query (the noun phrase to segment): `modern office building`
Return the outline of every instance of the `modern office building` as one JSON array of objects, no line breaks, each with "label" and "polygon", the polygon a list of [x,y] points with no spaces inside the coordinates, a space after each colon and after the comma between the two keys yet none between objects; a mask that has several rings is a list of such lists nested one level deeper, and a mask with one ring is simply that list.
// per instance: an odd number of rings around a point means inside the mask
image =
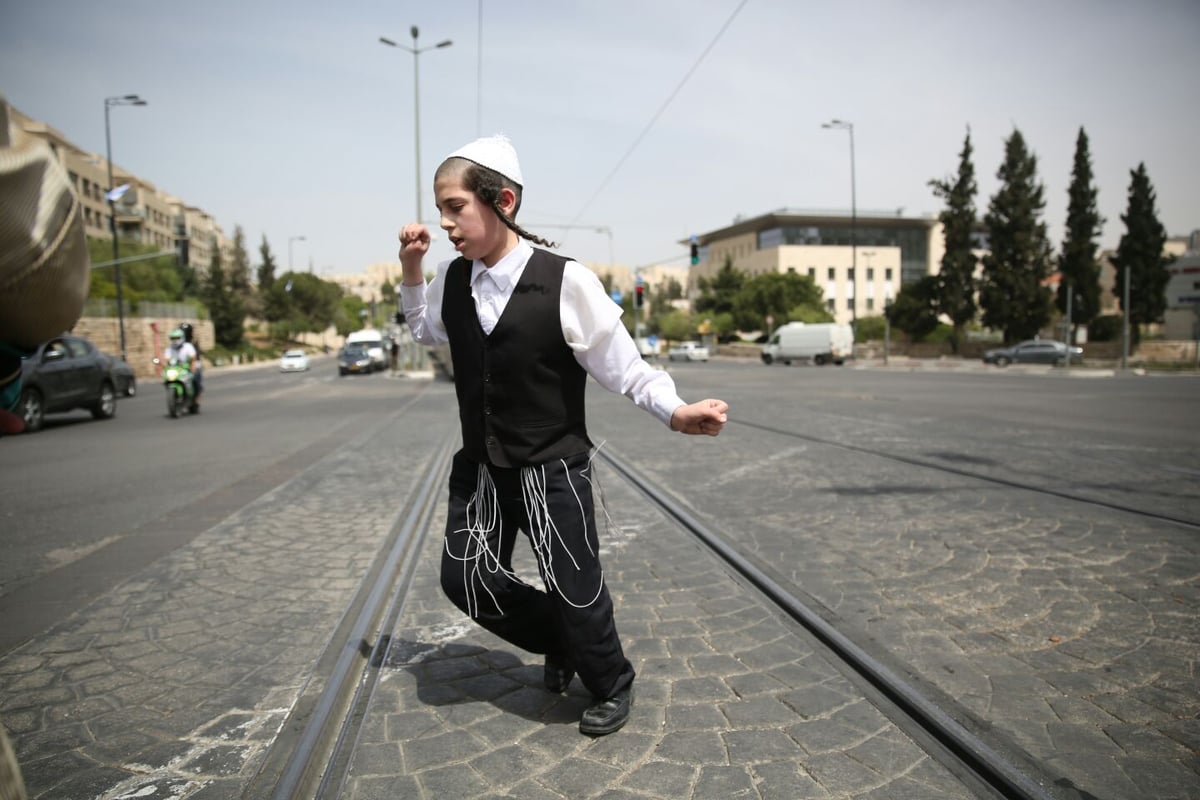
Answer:
[{"label": "modern office building", "polygon": [[903,286],[939,270],[945,244],[941,224],[936,217],[903,216],[902,211],[819,211],[782,209],[754,217],[737,219],[729,226],[698,234],[699,263],[690,270],[687,287],[689,298],[699,294],[698,280],[713,278],[728,260],[739,270],[750,275],[793,272],[811,277],[823,293],[828,308],[838,322],[850,322],[858,317],[879,316]]}]

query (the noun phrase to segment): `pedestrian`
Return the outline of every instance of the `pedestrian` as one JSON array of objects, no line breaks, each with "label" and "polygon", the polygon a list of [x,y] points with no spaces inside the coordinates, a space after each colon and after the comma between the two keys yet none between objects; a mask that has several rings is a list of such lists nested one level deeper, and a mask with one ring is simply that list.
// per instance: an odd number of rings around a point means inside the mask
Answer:
[{"label": "pedestrian", "polygon": [[[717,436],[726,422],[727,403],[715,399],[688,404],[679,398],[671,376],[646,364],[621,322],[621,310],[608,296],[598,278],[579,263],[530,244],[554,246],[516,224],[524,183],[516,152],[506,137],[478,138],[451,154],[437,169],[433,184],[441,225],[459,256],[441,263],[427,286],[421,264],[431,244],[430,230],[418,220],[401,230],[402,309],[415,340],[424,344],[449,343],[464,447],[452,458],[441,584],[451,601],[488,630],[521,649],[544,656],[544,685],[550,692],[563,693],[576,673],[594,698],[579,722],[582,733],[597,736],[614,732],[626,723],[632,706],[635,671],[623,652],[601,566],[590,479],[592,447],[585,425],[584,390],[589,375],[610,391],[619,392],[677,432]],[[526,536],[536,557],[543,589],[524,584],[512,571],[511,560],[518,529]]]}]

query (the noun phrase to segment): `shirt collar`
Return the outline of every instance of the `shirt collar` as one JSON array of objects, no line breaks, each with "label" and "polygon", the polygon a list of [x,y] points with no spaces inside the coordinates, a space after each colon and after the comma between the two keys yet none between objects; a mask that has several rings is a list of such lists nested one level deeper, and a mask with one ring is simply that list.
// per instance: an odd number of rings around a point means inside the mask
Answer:
[{"label": "shirt collar", "polygon": [[471,284],[476,285],[481,275],[488,275],[501,292],[506,292],[519,280],[524,268],[533,252],[532,246],[523,240],[519,240],[517,246],[493,266],[489,268],[480,260],[473,260],[471,279]]}]

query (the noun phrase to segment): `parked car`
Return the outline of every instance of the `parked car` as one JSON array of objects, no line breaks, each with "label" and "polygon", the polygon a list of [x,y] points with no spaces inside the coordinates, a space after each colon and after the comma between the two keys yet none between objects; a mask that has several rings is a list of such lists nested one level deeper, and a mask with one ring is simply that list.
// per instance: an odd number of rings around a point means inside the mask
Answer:
[{"label": "parked car", "polygon": [[113,359],[100,351],[89,340],[73,335],[62,335],[49,340],[38,347],[32,355],[22,361],[22,390],[19,410],[27,431],[33,432],[43,428],[45,414],[88,409],[96,419],[108,419],[115,415],[117,398],[116,382],[112,373]]},{"label": "parked car", "polygon": [[[1066,363],[1068,349],[1065,343],[1053,340],[1036,339],[1022,342],[1011,347],[994,349],[986,351],[983,356],[983,362],[1003,367],[1011,363],[1052,364],[1053,365]],[[1074,346],[1070,347],[1070,358],[1072,363],[1081,363],[1083,351],[1081,347]]]},{"label": "parked car", "polygon": [[109,355],[110,367],[116,390],[119,396],[128,397],[134,397],[137,391],[136,376],[132,367],[125,361],[118,357]]},{"label": "parked car", "polygon": [[308,371],[310,367],[308,356],[303,350],[296,349],[285,351],[280,360],[280,372],[287,372]]},{"label": "parked car", "polygon": [[375,362],[366,343],[346,344],[338,353],[338,376],[344,376],[348,374],[363,374],[375,372]]},{"label": "parked car", "polygon": [[707,361],[709,358],[709,351],[705,346],[698,342],[684,342],[668,350],[668,357],[670,361],[682,360],[691,361]]}]

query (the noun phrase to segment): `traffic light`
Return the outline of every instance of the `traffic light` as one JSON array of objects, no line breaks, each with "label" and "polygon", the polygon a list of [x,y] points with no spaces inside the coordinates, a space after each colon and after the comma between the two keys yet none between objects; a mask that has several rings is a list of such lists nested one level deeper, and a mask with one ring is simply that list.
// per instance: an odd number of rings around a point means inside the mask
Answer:
[{"label": "traffic light", "polygon": [[690,263],[696,266],[699,262],[699,245],[697,239],[693,236],[690,246]]},{"label": "traffic light", "polygon": [[642,309],[644,302],[644,285],[639,283],[636,287],[635,292],[635,302],[634,304],[636,309]]}]

